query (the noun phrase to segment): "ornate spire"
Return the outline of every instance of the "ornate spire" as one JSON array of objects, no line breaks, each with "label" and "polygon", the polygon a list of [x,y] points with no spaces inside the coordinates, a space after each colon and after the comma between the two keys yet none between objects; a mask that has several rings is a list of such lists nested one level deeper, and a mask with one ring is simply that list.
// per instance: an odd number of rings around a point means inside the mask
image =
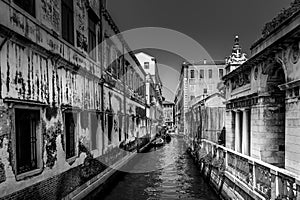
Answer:
[{"label": "ornate spire", "polygon": [[241,48],[239,44],[239,36],[235,36],[234,45],[232,51],[232,53],[234,53],[238,55],[239,56],[241,52]]},{"label": "ornate spire", "polygon": [[230,56],[226,58],[226,62],[228,66],[229,67],[230,67],[230,71],[234,70],[232,68],[231,66],[236,66],[234,68],[238,67],[246,61],[247,61],[247,58],[245,53],[242,53],[242,49],[240,45],[239,38],[239,36],[235,36],[233,48],[232,47],[232,52]]}]

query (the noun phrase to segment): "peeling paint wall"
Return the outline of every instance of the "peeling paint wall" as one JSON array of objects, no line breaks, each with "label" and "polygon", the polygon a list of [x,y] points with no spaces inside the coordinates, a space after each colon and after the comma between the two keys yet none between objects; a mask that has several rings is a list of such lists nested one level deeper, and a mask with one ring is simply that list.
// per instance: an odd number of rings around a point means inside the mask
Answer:
[{"label": "peeling paint wall", "polygon": [[[137,115],[142,115],[141,110],[145,109],[144,97],[137,96],[133,90],[124,87],[130,80],[123,79],[115,80],[115,87],[106,83],[102,85],[102,66],[87,57],[88,31],[87,23],[88,17],[85,0],[74,0],[75,24],[75,46],[66,43],[60,36],[61,17],[59,13],[61,0],[36,0],[37,19],[30,18],[25,14],[16,10],[12,2],[0,0],[0,25],[0,38],[7,36],[8,40],[0,51],[0,198],[33,186],[34,184],[48,182],[49,179],[60,177],[69,178],[72,185],[67,186],[66,191],[71,191],[105,169],[98,159],[103,156],[108,163],[113,163],[127,154],[119,151],[119,145],[129,139],[146,135],[145,120],[137,120]],[[16,127],[15,110],[19,105],[25,109],[37,109],[40,113],[36,132],[38,137],[37,151],[39,163],[36,172],[31,175],[17,174],[16,164],[17,160]],[[75,120],[75,156],[70,159],[66,159],[67,150],[65,112],[74,112]],[[112,129],[112,140],[110,145],[107,140],[108,126],[107,118],[102,116],[110,112],[114,114]],[[132,57],[126,55],[134,72],[140,75],[141,79],[145,81],[145,76]],[[103,56],[114,55],[114,59],[122,50],[115,46],[113,46],[114,53],[104,50]],[[97,10],[98,2],[90,0],[89,5],[93,10]],[[103,73],[113,81],[111,74]],[[8,30],[15,34],[10,38]],[[132,138],[125,138],[128,133]],[[92,114],[97,116],[92,118]],[[117,43],[122,44],[119,40]]]},{"label": "peeling paint wall", "polygon": [[76,45],[79,49],[85,52],[87,52],[88,46],[88,26],[87,28],[88,20],[88,15],[86,7],[85,0],[74,0],[75,8],[75,19]]}]

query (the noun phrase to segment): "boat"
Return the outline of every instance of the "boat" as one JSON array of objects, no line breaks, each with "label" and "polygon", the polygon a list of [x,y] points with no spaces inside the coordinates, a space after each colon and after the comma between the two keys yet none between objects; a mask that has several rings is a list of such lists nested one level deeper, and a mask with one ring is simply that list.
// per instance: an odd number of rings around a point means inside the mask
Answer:
[{"label": "boat", "polygon": [[154,146],[160,146],[164,145],[164,139],[160,138],[158,138],[156,139],[150,143]]}]

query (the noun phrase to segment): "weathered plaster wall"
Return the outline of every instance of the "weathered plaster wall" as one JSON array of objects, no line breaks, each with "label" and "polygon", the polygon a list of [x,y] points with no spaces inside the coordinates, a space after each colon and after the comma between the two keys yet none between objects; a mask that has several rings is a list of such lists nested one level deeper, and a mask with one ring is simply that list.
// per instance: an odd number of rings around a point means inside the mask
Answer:
[{"label": "weathered plaster wall", "polygon": [[[81,109],[95,110],[100,108],[100,88],[97,82],[90,77],[85,76],[72,71],[66,66],[59,66],[49,57],[45,55],[40,55],[30,48],[13,41],[10,41],[5,44],[0,54],[1,62],[1,98],[1,129],[1,150],[0,163],[1,197],[13,192],[27,187],[33,184],[67,171],[82,164],[89,152],[80,152],[80,143],[90,150],[90,129],[81,125],[81,119],[88,120],[84,115],[79,114],[77,123],[78,127],[76,141],[76,149],[77,155],[75,161],[71,163],[67,162],[65,156],[63,139],[64,137],[63,114],[60,105],[64,105],[72,107],[77,107]],[[46,104],[42,111],[41,121],[42,131],[42,172],[31,178],[20,181],[16,180],[16,175],[14,167],[15,159],[14,149],[13,130],[14,125],[13,120],[14,119],[13,110],[7,106],[5,102],[7,98],[23,101],[23,103],[34,101]]]}]

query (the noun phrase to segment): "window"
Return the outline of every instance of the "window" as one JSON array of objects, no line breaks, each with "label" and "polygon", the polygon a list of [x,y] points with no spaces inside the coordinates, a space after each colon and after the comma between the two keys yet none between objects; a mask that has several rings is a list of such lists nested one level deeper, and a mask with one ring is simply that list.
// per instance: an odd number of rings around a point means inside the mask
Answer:
[{"label": "window", "polygon": [[204,78],[204,70],[202,68],[200,71],[200,76],[199,77],[200,79]]},{"label": "window", "polygon": [[17,174],[25,173],[40,168],[40,156],[38,155],[40,146],[40,136],[41,132],[39,128],[40,120],[40,109],[27,109],[15,108],[15,118],[16,140],[16,164]]},{"label": "window", "polygon": [[211,80],[212,76],[212,69],[209,69],[209,77]]},{"label": "window", "polygon": [[149,62],[144,62],[144,69],[149,69]]},{"label": "window", "polygon": [[196,96],[190,96],[190,100],[193,100],[195,97]]},{"label": "window", "polygon": [[119,135],[119,142],[123,141],[122,140],[122,136],[123,122],[123,118],[122,113],[119,113],[118,117],[119,123],[119,131],[118,129]]},{"label": "window", "polygon": [[190,72],[190,78],[195,78],[195,72],[196,71],[192,70]]},{"label": "window", "polygon": [[93,150],[97,149],[97,136],[98,122],[99,116],[95,113],[91,113],[90,117],[91,123],[90,121],[91,125],[91,150]]},{"label": "window", "polygon": [[207,88],[204,88],[203,93],[206,94],[207,94]]},{"label": "window", "polygon": [[34,17],[35,17],[35,0],[14,0],[14,3],[24,10],[28,13]]},{"label": "window", "polygon": [[64,117],[65,133],[65,145],[66,159],[69,159],[75,156],[76,154],[76,137],[77,119],[77,113],[71,112],[66,112]]},{"label": "window", "polygon": [[223,75],[223,69],[219,69],[219,78],[222,79]]},{"label": "window", "polygon": [[88,49],[89,55],[92,59],[96,61],[97,54],[96,51],[96,23],[95,17],[92,16],[91,11],[89,12],[88,29],[89,44]]},{"label": "window", "polygon": [[74,14],[73,5],[73,0],[62,0],[62,35],[63,39],[64,39],[71,44],[74,45],[74,17],[73,12]]}]

